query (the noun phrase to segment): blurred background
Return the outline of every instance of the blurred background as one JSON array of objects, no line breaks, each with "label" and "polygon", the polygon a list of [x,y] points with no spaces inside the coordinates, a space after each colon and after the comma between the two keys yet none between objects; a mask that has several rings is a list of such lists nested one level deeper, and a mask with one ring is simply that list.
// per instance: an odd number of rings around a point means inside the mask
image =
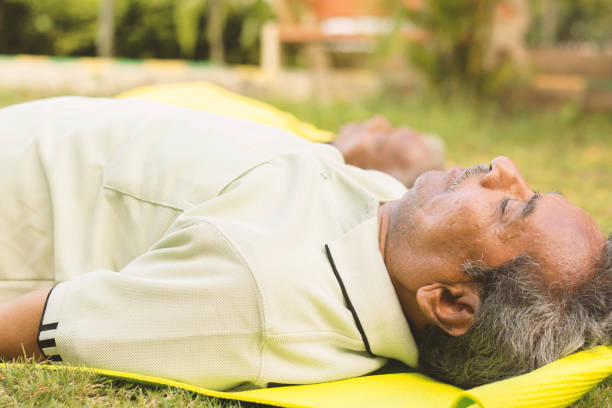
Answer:
[{"label": "blurred background", "polygon": [[271,104],[321,128],[337,132],[342,124],[382,114],[396,125],[408,125],[426,133],[438,135],[446,145],[447,165],[468,166],[504,154],[515,160],[534,189],[544,192],[557,189],[593,214],[607,233],[612,229],[612,0],[606,0],[225,0],[0,0],[0,107],[46,96],[71,94],[110,96],[148,84],[188,81],[207,81]]}]

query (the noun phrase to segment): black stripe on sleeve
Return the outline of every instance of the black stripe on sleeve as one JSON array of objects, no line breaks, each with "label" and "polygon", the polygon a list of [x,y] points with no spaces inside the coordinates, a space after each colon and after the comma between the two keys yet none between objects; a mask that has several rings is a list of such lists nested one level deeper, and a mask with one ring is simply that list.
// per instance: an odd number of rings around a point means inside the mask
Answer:
[{"label": "black stripe on sleeve", "polygon": [[327,257],[330,264],[332,268],[334,274],[339,284],[342,293],[346,303],[354,319],[357,328],[362,338],[365,348],[368,353],[374,357],[377,357],[371,352],[370,345],[360,321],[352,303],[349,297],[344,284],[338,272],[334,261],[328,246],[326,243],[325,248]]},{"label": "black stripe on sleeve", "polygon": [[45,324],[43,322],[49,298],[55,286],[50,289],[50,290],[45,301],[40,321],[37,339],[37,344],[43,356],[47,359],[51,361],[63,361],[60,355],[47,356],[43,349],[45,348],[54,347],[56,344],[55,339],[53,338],[42,340],[40,339],[41,335],[41,332],[46,331],[57,329],[58,325],[57,322]]},{"label": "black stripe on sleeve", "polygon": [[[55,323],[43,324],[40,325],[39,331],[53,330],[57,328],[58,327],[58,323],[56,321]],[[44,315],[44,312],[43,313]]]},{"label": "black stripe on sleeve", "polygon": [[55,347],[56,345],[55,339],[53,338],[49,338],[51,339],[39,340],[38,343],[39,347],[42,351],[43,348]]}]

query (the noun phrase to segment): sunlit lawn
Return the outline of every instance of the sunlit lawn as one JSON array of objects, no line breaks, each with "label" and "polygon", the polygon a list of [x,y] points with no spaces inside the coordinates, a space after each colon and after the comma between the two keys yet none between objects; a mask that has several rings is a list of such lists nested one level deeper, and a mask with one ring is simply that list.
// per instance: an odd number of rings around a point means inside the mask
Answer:
[{"label": "sunlit lawn", "polygon": [[[331,130],[336,130],[344,123],[368,118],[376,114],[385,114],[395,125],[406,124],[426,132],[439,135],[446,143],[448,164],[465,166],[488,161],[497,155],[507,155],[516,162],[533,189],[542,192],[559,190],[568,198],[591,213],[606,233],[612,232],[612,192],[610,181],[612,174],[612,113],[584,113],[576,106],[571,104],[558,109],[515,108],[511,111],[491,104],[476,104],[457,97],[444,101],[439,98],[423,96],[404,98],[393,95],[384,95],[377,98],[348,102],[322,103],[314,101],[301,102],[272,101],[275,105],[292,112],[302,119]],[[99,406],[216,406],[217,402],[176,390],[155,390],[145,387],[109,381],[92,375],[41,374],[29,367],[15,372],[0,371],[0,406],[54,405]],[[594,408],[612,407],[612,380],[608,380],[585,396],[576,406]],[[38,95],[0,91],[0,106],[32,99]]]}]

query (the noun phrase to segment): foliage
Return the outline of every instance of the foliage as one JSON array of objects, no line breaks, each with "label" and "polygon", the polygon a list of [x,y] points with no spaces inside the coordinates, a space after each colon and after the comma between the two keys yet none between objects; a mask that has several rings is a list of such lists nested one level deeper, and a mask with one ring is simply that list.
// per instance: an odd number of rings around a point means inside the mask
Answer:
[{"label": "foliage", "polygon": [[[443,90],[461,88],[479,95],[495,92],[507,84],[520,79],[520,75],[509,62],[494,69],[486,69],[483,59],[488,43],[496,0],[468,0],[460,1],[431,0],[423,2],[423,7],[410,11],[399,6],[399,14],[423,29],[429,34],[425,43],[409,45],[409,54],[412,64],[422,72],[431,84]],[[526,36],[530,45],[554,45],[560,42],[582,42],[593,46],[612,47],[612,2],[608,0],[525,0],[531,13],[530,28]]]},{"label": "foliage", "polygon": [[496,73],[484,69],[483,58],[495,2],[491,0],[471,0],[459,1],[431,0],[424,3],[424,7],[412,10],[407,8],[400,8],[399,12],[405,15],[408,20],[427,32],[427,40],[422,43],[410,43],[409,48],[409,54],[412,64],[422,72],[432,85],[439,86],[445,89],[454,88],[460,88],[472,92],[481,93],[489,90],[494,81]]},{"label": "foliage", "polygon": [[176,41],[175,26],[172,17],[174,0],[115,0],[115,55],[120,57],[139,58],[178,58],[180,54],[178,45]]},{"label": "foliage", "polygon": [[[211,24],[209,4],[218,4],[220,8],[221,39],[226,49],[232,50],[226,54],[229,63],[256,63],[258,58],[257,49],[261,25],[273,16],[269,3],[264,0],[114,0],[115,28],[115,53],[117,57],[140,58],[175,58],[184,57],[202,59],[210,57]],[[79,56],[94,56],[96,51],[97,21],[99,0],[0,0],[0,54],[17,54],[22,53]]]},{"label": "foliage", "polygon": [[[186,57],[193,57],[198,43],[204,33],[211,49],[215,46],[216,26],[225,26],[223,43],[228,45],[230,49],[238,48],[244,51],[255,49],[262,25],[273,16],[269,3],[264,0],[235,0],[231,1],[209,0],[177,0],[174,10],[174,19],[177,30],[177,39],[180,46],[182,55]],[[256,60],[256,53],[248,52],[250,61]],[[235,30],[237,26],[241,26],[239,30]],[[231,60],[234,56],[230,52]]]},{"label": "foliage", "polygon": [[200,22],[201,16],[205,9],[205,0],[178,0],[174,9],[174,18],[176,29],[178,42],[180,46],[182,55],[186,57],[193,57],[198,39],[200,28]]},{"label": "foliage", "polygon": [[[608,0],[532,0],[532,8],[534,16],[529,40],[536,45],[542,40],[543,21],[551,11],[556,13],[552,36],[549,40],[553,42],[588,42],[602,47],[612,45],[612,2]],[[552,4],[553,10],[548,9]]]},{"label": "foliage", "polygon": [[23,53],[41,51],[38,53],[54,53],[60,55],[76,53],[92,54],[95,49],[96,21],[98,9],[98,0],[6,0],[0,3],[0,13],[2,17],[0,24],[0,37],[8,38],[6,42],[0,42],[0,52],[7,53]]}]

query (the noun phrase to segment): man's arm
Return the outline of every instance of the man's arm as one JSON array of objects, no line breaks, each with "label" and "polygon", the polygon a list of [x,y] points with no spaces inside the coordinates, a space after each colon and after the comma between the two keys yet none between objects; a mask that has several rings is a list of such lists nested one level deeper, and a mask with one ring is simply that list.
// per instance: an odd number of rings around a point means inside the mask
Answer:
[{"label": "man's arm", "polygon": [[46,299],[51,288],[46,288],[34,291],[8,302],[0,303],[0,358],[7,360],[13,359],[21,356],[34,357],[37,361],[44,358],[37,344],[38,330]]}]

